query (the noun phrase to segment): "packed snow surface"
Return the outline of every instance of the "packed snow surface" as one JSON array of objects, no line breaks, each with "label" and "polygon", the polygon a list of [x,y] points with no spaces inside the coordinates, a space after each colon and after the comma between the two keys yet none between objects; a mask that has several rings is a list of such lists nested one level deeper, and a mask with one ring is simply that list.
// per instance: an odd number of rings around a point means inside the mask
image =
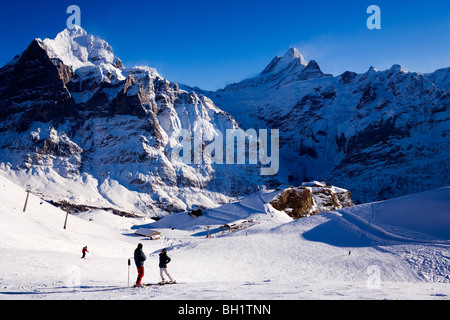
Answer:
[{"label": "packed snow surface", "polygon": [[[196,219],[185,213],[171,215],[159,221],[122,218],[100,210],[68,216],[66,229],[63,228],[67,214],[30,193],[26,212],[22,212],[27,194],[23,189],[0,175],[0,299],[176,299],[243,299],[247,300],[334,299],[448,299],[450,292],[450,188],[443,188],[388,201],[351,207],[294,221],[268,204],[278,191],[266,192],[205,212]],[[166,248],[172,260],[167,269],[180,284],[170,286],[139,288],[128,287],[128,271],[130,271],[130,285],[134,284],[137,274],[134,262],[129,270],[127,263],[138,243],[142,243],[147,256],[144,283],[159,282],[158,255],[162,248]],[[155,229],[162,233],[162,239],[153,241],[134,234],[139,228]],[[246,228],[231,232],[220,229],[222,225],[243,219],[250,221]],[[89,252],[86,260],[81,259],[81,249],[87,245]]]}]

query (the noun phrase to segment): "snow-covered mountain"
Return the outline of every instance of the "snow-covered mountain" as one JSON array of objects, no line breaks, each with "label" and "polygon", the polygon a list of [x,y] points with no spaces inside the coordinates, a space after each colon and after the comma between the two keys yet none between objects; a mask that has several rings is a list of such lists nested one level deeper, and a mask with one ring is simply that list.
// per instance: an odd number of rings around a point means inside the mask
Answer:
[{"label": "snow-covered mountain", "polygon": [[449,68],[441,69],[426,75],[405,70],[398,65],[384,71],[378,71],[372,66],[367,72],[360,74],[348,71],[338,76],[324,75],[316,61],[306,62],[296,49],[292,48],[282,57],[275,57],[259,76],[226,87],[215,92],[202,92],[210,97],[217,106],[231,114],[243,128],[264,128],[279,129],[281,138],[280,167],[286,169],[278,175],[281,180],[294,185],[301,185],[302,181],[321,180],[351,190],[354,200],[363,202],[380,200],[450,185],[450,121]]},{"label": "snow-covered mountain", "polygon": [[329,76],[322,73],[317,63],[313,60],[308,63],[296,48],[290,48],[283,57],[276,56],[270,63],[261,73],[260,75],[254,78],[247,79],[239,83],[229,85],[222,91],[229,92],[239,91],[243,89],[254,88],[263,85],[267,85],[280,87],[284,85],[292,82]]},{"label": "snow-covered mountain", "polygon": [[[0,69],[0,173],[53,201],[81,207],[106,208],[128,213],[156,215],[187,210],[197,206],[211,208],[264,187],[277,187],[281,184],[300,186],[304,181],[323,180],[350,191],[355,202],[374,201],[449,185],[450,152],[448,142],[449,120],[448,67],[426,75],[406,71],[397,65],[386,71],[377,71],[374,67],[362,74],[348,72],[336,77],[323,73],[316,61],[307,62],[294,47],[282,57],[275,57],[259,75],[215,92],[208,92],[179,85],[163,78],[156,70],[146,66],[126,68],[107,42],[76,27],[59,33],[55,39],[35,39],[26,50]],[[188,164],[172,157],[170,151],[181,143],[178,137],[182,130],[205,137],[208,141],[227,129],[279,129],[281,134],[280,171],[275,177],[261,177],[259,166],[241,165],[215,165],[209,157],[200,164]]]},{"label": "snow-covered mountain", "polygon": [[35,39],[25,51],[0,70],[0,156],[2,173],[23,185],[30,184],[33,190],[56,202],[67,201],[76,205],[118,209],[130,212],[158,215],[165,211],[182,211],[194,206],[213,207],[229,201],[233,196],[254,190],[256,168],[236,168],[232,166],[212,166],[210,159],[205,159],[201,165],[190,165],[171,158],[170,150],[179,144],[178,135],[182,129],[211,138],[219,131],[234,130],[239,126],[230,115],[217,108],[212,101],[204,96],[181,90],[178,85],[165,79],[154,69],[147,67],[125,68],[108,43],[89,34],[79,26],[72,30],[66,29],[53,39]]}]

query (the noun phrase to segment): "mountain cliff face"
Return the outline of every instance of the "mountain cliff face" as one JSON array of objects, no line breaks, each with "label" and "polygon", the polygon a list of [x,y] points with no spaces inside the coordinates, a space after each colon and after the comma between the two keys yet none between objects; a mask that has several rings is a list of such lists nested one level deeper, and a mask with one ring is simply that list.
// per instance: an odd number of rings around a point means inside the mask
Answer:
[{"label": "mountain cliff face", "polygon": [[404,70],[398,65],[384,71],[379,71],[372,67],[365,73],[346,72],[336,77],[324,74],[315,61],[306,62],[295,49],[290,49],[283,58],[276,57],[258,77],[233,84],[221,90],[207,94],[222,109],[232,114],[244,128],[263,128],[279,129],[281,137],[280,166],[286,169],[279,176],[289,184],[300,185],[303,181],[320,180],[324,179],[332,184],[351,190],[354,200],[363,202],[381,200],[444,186],[450,184],[450,149],[449,145],[450,117],[450,99],[448,89],[449,69],[440,69],[434,73],[425,75]]},{"label": "mountain cliff face", "polygon": [[245,169],[237,171],[227,166],[213,166],[208,158],[200,165],[189,165],[171,158],[170,150],[180,142],[176,138],[181,129],[213,137],[216,130],[237,129],[238,125],[230,115],[217,108],[211,100],[195,93],[181,90],[178,85],[163,78],[155,70],[148,67],[125,68],[119,58],[115,57],[111,48],[105,41],[96,38],[77,27],[73,30],[65,30],[54,39],[34,40],[24,52],[0,70],[0,155],[2,172],[17,181],[32,185],[35,191],[56,202],[67,199],[74,204],[88,204],[95,207],[113,207],[139,213],[158,215],[165,211],[180,211],[194,206],[215,206],[230,200],[232,196],[254,189],[255,182],[245,176]]}]

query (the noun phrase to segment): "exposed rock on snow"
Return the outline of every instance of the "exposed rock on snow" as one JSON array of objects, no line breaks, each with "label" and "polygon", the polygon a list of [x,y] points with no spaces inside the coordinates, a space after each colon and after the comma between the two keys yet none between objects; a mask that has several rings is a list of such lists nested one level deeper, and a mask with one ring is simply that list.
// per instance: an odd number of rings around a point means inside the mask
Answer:
[{"label": "exposed rock on snow", "polygon": [[354,204],[351,198],[351,193],[347,190],[328,185],[320,182],[313,182],[309,183],[305,183],[300,187],[291,187],[276,195],[270,203],[274,208],[280,211],[283,211],[293,218],[297,219],[315,215],[324,212],[328,212],[350,206],[353,206]]}]

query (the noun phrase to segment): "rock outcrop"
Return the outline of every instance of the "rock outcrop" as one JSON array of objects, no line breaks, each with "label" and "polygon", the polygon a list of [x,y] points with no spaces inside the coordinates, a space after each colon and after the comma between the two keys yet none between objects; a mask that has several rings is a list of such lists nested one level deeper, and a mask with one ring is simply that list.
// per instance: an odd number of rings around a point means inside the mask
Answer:
[{"label": "rock outcrop", "polygon": [[270,203],[272,207],[287,214],[294,219],[298,219],[318,214],[324,212],[328,212],[346,207],[353,206],[354,204],[351,197],[351,193],[347,190],[329,185],[319,182],[312,182],[310,183],[305,183],[300,187],[291,187],[279,193]]}]

